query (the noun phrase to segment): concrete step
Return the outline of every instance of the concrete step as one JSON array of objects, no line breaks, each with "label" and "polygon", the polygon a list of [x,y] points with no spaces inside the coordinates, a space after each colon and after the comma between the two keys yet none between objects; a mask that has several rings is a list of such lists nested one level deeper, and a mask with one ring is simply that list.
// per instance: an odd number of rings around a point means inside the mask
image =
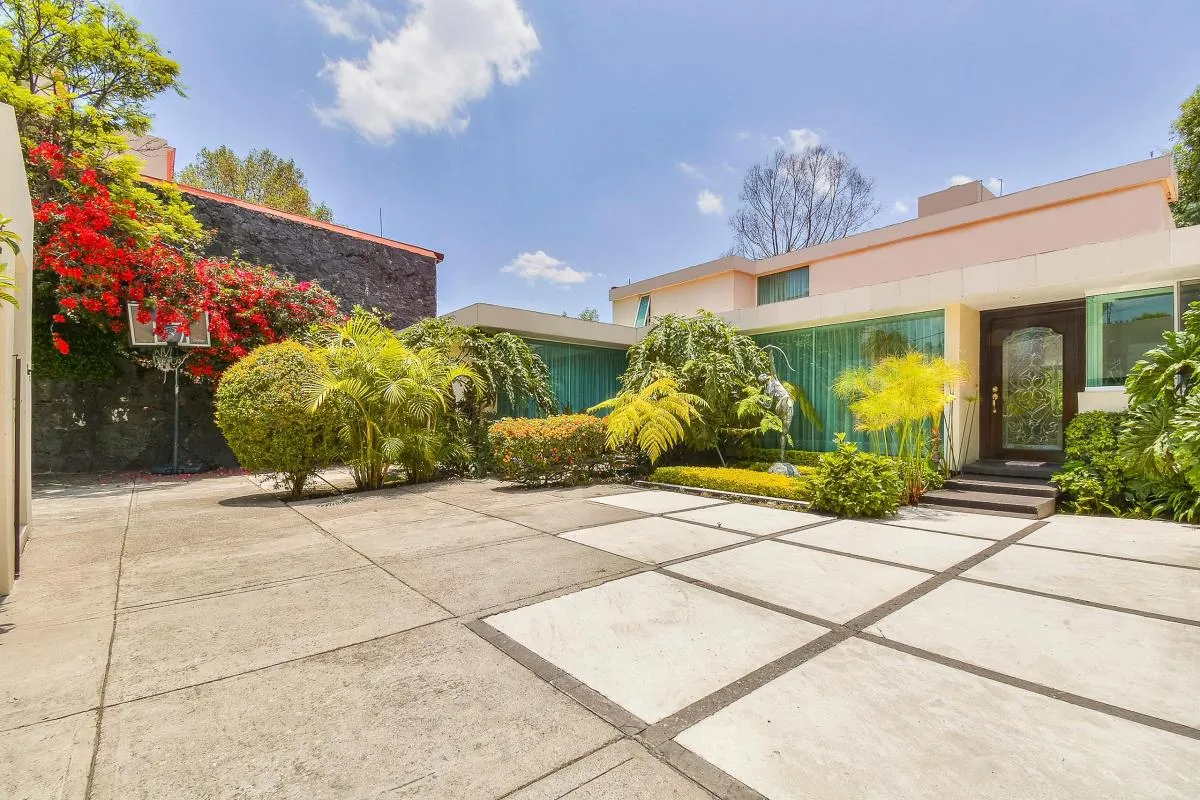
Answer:
[{"label": "concrete step", "polygon": [[1039,497],[1057,497],[1058,491],[1056,487],[1044,480],[1033,478],[1015,478],[996,476],[963,474],[946,480],[945,488],[962,490],[972,492],[986,492],[1013,495],[1025,495]]},{"label": "concrete step", "polygon": [[925,493],[920,500],[921,505],[958,510],[989,512],[1040,519],[1052,515],[1055,509],[1055,498],[1049,497],[970,491],[946,488]]},{"label": "concrete step", "polygon": [[973,462],[963,466],[962,473],[969,475],[987,475],[1001,477],[1047,479],[1062,466],[1054,462],[1014,460],[986,459]]}]

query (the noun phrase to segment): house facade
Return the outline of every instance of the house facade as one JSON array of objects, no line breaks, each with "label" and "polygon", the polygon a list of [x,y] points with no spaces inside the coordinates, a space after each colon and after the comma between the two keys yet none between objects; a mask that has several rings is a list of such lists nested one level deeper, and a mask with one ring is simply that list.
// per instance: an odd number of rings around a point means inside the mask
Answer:
[{"label": "house facade", "polygon": [[839,373],[883,353],[913,349],[967,364],[971,378],[958,388],[947,428],[963,459],[993,458],[1053,461],[1062,459],[1066,424],[1079,411],[1125,407],[1124,378],[1141,354],[1161,341],[1161,333],[1179,325],[1181,309],[1200,297],[1200,227],[1176,229],[1168,205],[1178,194],[1170,157],[1159,157],[998,197],[976,181],[919,198],[917,218],[756,262],[733,255],[610,289],[614,328],[640,331],[655,317],[707,309],[717,313],[765,345],[774,345],[777,372],[804,388],[823,418],[823,430],[798,417],[791,432],[797,448],[831,450],[834,431],[853,431],[854,422],[845,404],[832,395],[830,386]]}]

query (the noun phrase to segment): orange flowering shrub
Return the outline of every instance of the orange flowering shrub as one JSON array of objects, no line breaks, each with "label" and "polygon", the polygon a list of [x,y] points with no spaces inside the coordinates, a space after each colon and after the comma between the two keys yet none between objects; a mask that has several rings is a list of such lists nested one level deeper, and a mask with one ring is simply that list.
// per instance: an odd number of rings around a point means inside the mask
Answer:
[{"label": "orange flowering shrub", "polygon": [[547,418],[504,418],[489,426],[489,435],[496,471],[500,477],[528,485],[579,482],[608,464],[605,452],[606,428],[601,419],[589,415],[576,414],[554,416]]}]

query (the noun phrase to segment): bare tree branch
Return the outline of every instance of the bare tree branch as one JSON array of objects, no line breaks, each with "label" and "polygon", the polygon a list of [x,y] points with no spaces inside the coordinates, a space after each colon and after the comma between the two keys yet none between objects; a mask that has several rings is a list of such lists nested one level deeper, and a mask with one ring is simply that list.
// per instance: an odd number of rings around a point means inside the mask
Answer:
[{"label": "bare tree branch", "polygon": [[880,210],[874,198],[874,180],[863,175],[844,154],[822,145],[795,152],[778,149],[762,163],[751,166],[746,172],[740,197],[742,204],[729,219],[734,238],[730,252],[754,259],[759,259],[804,248],[843,237],[862,229]]}]

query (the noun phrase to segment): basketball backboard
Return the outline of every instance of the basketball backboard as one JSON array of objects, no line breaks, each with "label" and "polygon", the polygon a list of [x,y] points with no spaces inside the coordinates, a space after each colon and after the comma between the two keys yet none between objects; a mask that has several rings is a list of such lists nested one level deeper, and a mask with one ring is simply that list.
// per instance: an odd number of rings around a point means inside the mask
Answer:
[{"label": "basketball backboard", "polygon": [[138,320],[140,304],[136,302],[129,302],[127,306],[131,340],[132,345],[136,347],[156,347],[174,344],[179,347],[203,348],[211,346],[208,312],[201,312],[189,323],[187,334],[183,333],[180,326],[168,324],[165,331],[158,334],[154,311],[150,311],[150,318],[144,322]]}]

